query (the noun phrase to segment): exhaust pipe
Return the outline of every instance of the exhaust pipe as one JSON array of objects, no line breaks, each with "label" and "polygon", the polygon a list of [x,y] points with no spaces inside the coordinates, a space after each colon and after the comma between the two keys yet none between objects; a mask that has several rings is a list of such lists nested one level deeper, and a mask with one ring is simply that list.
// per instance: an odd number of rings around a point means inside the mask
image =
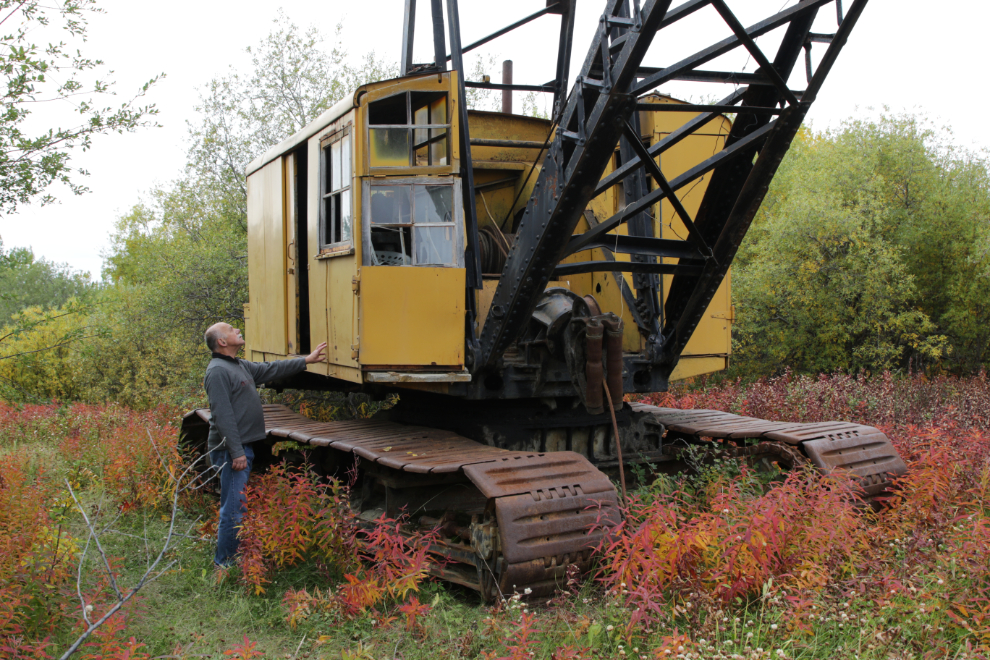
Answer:
[{"label": "exhaust pipe", "polygon": [[606,331],[605,336],[606,362],[606,381],[613,405],[620,408],[623,400],[623,382],[622,373],[623,367],[622,354],[623,320],[612,312],[602,316],[602,323]]},{"label": "exhaust pipe", "polygon": [[585,367],[586,385],[586,408],[590,414],[600,414],[604,411],[603,398],[603,363],[602,365],[604,327],[598,318],[592,317],[586,321],[586,363]]},{"label": "exhaust pipe", "polygon": [[[502,85],[511,85],[513,80],[513,64],[512,60],[504,60],[502,67]],[[513,103],[512,90],[506,89],[502,89],[502,113],[510,114],[513,112],[512,107]]]}]

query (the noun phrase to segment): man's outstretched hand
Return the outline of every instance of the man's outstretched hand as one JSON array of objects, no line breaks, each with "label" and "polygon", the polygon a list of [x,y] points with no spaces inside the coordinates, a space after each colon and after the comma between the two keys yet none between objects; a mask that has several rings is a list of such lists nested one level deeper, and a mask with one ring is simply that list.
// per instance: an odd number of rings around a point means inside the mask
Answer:
[{"label": "man's outstretched hand", "polygon": [[323,342],[315,348],[315,350],[304,359],[307,364],[311,364],[321,362],[325,362],[326,358],[324,352],[327,346],[327,342]]},{"label": "man's outstretched hand", "polygon": [[231,468],[235,471],[241,471],[247,469],[247,460],[246,456],[243,456],[233,459]]}]

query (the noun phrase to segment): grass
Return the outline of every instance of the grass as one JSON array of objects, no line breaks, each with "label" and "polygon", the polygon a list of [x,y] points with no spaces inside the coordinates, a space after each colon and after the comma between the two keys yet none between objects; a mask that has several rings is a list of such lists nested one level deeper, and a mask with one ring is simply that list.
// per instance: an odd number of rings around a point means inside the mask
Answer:
[{"label": "grass", "polygon": [[[730,464],[710,466],[693,476],[650,480],[645,474],[612,550],[602,555],[599,576],[549,600],[536,602],[515,598],[489,607],[469,590],[430,581],[414,581],[410,592],[389,594],[385,584],[371,602],[357,606],[341,577],[351,571],[367,583],[381,574],[325,551],[318,541],[274,571],[260,596],[236,569],[218,579],[213,569],[209,522],[215,515],[210,497],[183,498],[177,528],[193,527],[189,537],[179,537],[166,559],[175,565],[143,589],[111,631],[80,653],[79,658],[231,657],[376,659],[490,658],[719,658],[858,658],[986,658],[990,649],[990,501],[990,442],[975,404],[990,392],[985,379],[958,383],[792,380],[745,386],[730,384],[664,399],[664,404],[710,407],[718,399],[745,414],[757,405],[771,418],[810,416],[870,398],[864,416],[888,417],[895,406],[905,423],[886,428],[913,469],[895,501],[879,516],[854,510],[841,494],[841,485],[798,474],[767,477]],[[46,653],[57,658],[78,633],[79,606],[75,591],[76,562],[87,533],[80,517],[68,507],[62,477],[69,478],[91,512],[105,493],[103,525],[119,514],[102,539],[122,588],[134,584],[145,571],[167,531],[167,491],[155,451],[168,455],[175,438],[170,409],[138,413],[111,406],[0,407],[0,658],[43,658],[22,644],[47,639]],[[84,594],[107,594],[97,555],[90,552],[82,568]],[[817,398],[794,413],[795,393],[815,390]],[[883,391],[899,393],[899,402],[884,402]],[[125,649],[129,637],[144,646],[132,652]],[[293,617],[290,601],[306,604]],[[950,396],[970,397],[966,406]],[[904,413],[905,400],[917,408]]]}]

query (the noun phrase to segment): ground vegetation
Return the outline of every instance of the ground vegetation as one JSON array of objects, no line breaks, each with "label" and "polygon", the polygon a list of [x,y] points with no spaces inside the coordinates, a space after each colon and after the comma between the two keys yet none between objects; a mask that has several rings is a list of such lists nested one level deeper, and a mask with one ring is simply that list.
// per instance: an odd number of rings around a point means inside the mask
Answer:
[{"label": "ground vegetation", "polygon": [[[216,502],[204,489],[183,491],[176,500],[175,476],[184,459],[173,423],[178,410],[163,405],[142,413],[117,405],[0,405],[0,658],[59,657],[85,628],[83,609],[95,621],[118,601],[113,583],[125,594],[148,572],[172,526],[180,531],[157,567],[163,570],[81,645],[76,657],[145,659],[154,657],[425,658],[822,658],[982,658],[990,654],[987,492],[990,421],[986,416],[990,387],[985,378],[811,378],[787,376],[745,384],[734,382],[651,397],[653,403],[677,407],[720,407],[773,419],[814,421],[842,410],[858,421],[880,424],[912,468],[876,515],[856,505],[854,484],[808,472],[766,473],[732,462],[705,464],[689,476],[656,478],[642,471],[627,501],[625,522],[601,550],[597,571],[588,582],[575,580],[558,596],[537,601],[515,593],[495,605],[483,605],[473,593],[427,578],[427,557],[398,533],[401,521],[383,520],[371,529],[357,525],[347,505],[347,480],[323,482],[298,469],[298,451],[286,445],[277,449],[287,462],[252,480],[241,565],[224,575],[212,572],[211,548]],[[89,538],[93,528],[99,533],[109,572]],[[73,494],[93,525],[86,525]]]}]

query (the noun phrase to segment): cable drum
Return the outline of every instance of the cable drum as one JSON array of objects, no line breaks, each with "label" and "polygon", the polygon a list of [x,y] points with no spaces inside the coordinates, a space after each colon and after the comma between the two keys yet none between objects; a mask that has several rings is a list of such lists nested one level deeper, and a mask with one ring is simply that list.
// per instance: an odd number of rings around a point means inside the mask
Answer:
[{"label": "cable drum", "polygon": [[483,225],[479,230],[480,255],[483,274],[496,275],[500,274],[503,270],[514,235],[502,233],[494,224]]}]

